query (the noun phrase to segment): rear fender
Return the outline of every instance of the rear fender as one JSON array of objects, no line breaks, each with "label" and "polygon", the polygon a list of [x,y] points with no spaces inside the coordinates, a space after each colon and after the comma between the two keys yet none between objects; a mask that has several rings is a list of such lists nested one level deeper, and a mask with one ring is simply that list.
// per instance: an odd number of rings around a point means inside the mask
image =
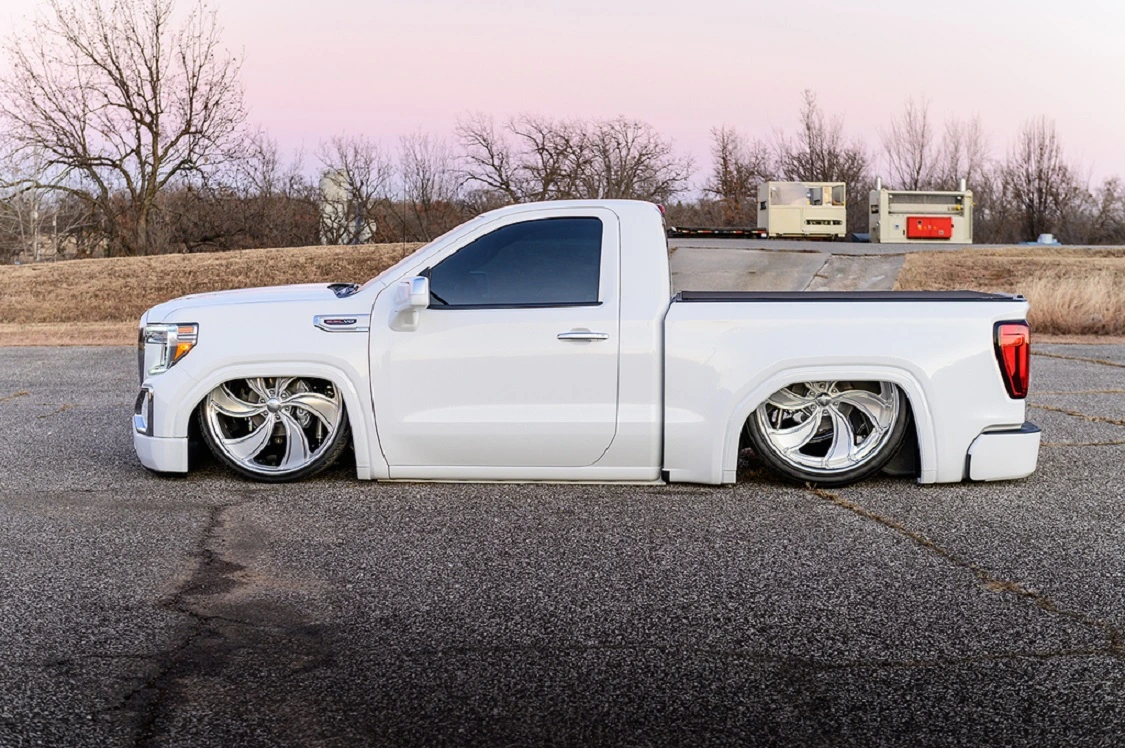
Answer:
[{"label": "rear fender", "polygon": [[936,436],[932,415],[919,379],[907,370],[889,366],[819,366],[784,369],[772,375],[767,379],[735,395],[735,403],[724,433],[721,448],[715,450],[717,464],[713,467],[725,483],[735,482],[741,432],[748,418],[771,394],[790,384],[809,381],[886,381],[896,384],[904,391],[912,408],[920,455],[919,483],[931,483],[936,480],[937,470]]}]

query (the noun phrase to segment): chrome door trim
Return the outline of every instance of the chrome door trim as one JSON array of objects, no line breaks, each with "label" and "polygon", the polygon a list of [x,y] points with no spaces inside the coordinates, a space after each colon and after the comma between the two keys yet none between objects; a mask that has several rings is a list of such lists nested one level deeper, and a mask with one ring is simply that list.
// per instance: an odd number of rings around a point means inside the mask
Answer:
[{"label": "chrome door trim", "polygon": [[566,332],[558,333],[557,338],[564,341],[601,341],[608,340],[609,336],[607,333],[584,330],[572,330]]}]

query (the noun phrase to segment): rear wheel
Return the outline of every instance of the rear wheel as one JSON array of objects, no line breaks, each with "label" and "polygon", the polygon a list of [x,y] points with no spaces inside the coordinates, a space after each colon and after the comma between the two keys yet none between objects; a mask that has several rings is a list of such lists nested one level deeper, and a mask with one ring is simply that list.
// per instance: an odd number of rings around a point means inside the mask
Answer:
[{"label": "rear wheel", "polygon": [[326,380],[298,377],[261,377],[233,380],[223,383],[210,392],[201,404],[199,418],[202,433],[211,450],[219,460],[238,473],[256,480],[268,482],[292,481],[314,475],[334,463],[347,446],[349,428],[342,396],[334,384]]},{"label": "rear wheel", "polygon": [[889,382],[820,381],[796,383],[777,391],[753,412],[746,426],[754,450],[771,470],[790,480],[831,486],[848,484],[865,479],[882,469],[902,447],[908,428],[909,410],[901,389]]}]

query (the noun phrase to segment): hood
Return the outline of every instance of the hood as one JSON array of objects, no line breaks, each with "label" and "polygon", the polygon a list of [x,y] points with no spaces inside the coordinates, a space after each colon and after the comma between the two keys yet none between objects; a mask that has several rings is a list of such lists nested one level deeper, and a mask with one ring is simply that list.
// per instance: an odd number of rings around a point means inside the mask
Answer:
[{"label": "hood", "polygon": [[179,315],[186,310],[222,306],[269,303],[283,303],[309,301],[318,301],[329,302],[337,300],[337,296],[327,284],[300,284],[294,285],[252,288],[204,293],[184,296],[156,305],[146,313],[144,319],[150,322],[175,321],[169,319],[169,315]]}]

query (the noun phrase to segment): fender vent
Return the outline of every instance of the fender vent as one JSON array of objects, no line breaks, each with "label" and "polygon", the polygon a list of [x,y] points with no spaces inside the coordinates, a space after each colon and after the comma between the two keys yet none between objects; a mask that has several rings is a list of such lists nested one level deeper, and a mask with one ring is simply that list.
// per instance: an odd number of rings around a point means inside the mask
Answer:
[{"label": "fender vent", "polygon": [[334,315],[316,315],[313,319],[314,326],[324,331],[335,333],[358,332],[369,332],[370,314],[336,314]]}]

